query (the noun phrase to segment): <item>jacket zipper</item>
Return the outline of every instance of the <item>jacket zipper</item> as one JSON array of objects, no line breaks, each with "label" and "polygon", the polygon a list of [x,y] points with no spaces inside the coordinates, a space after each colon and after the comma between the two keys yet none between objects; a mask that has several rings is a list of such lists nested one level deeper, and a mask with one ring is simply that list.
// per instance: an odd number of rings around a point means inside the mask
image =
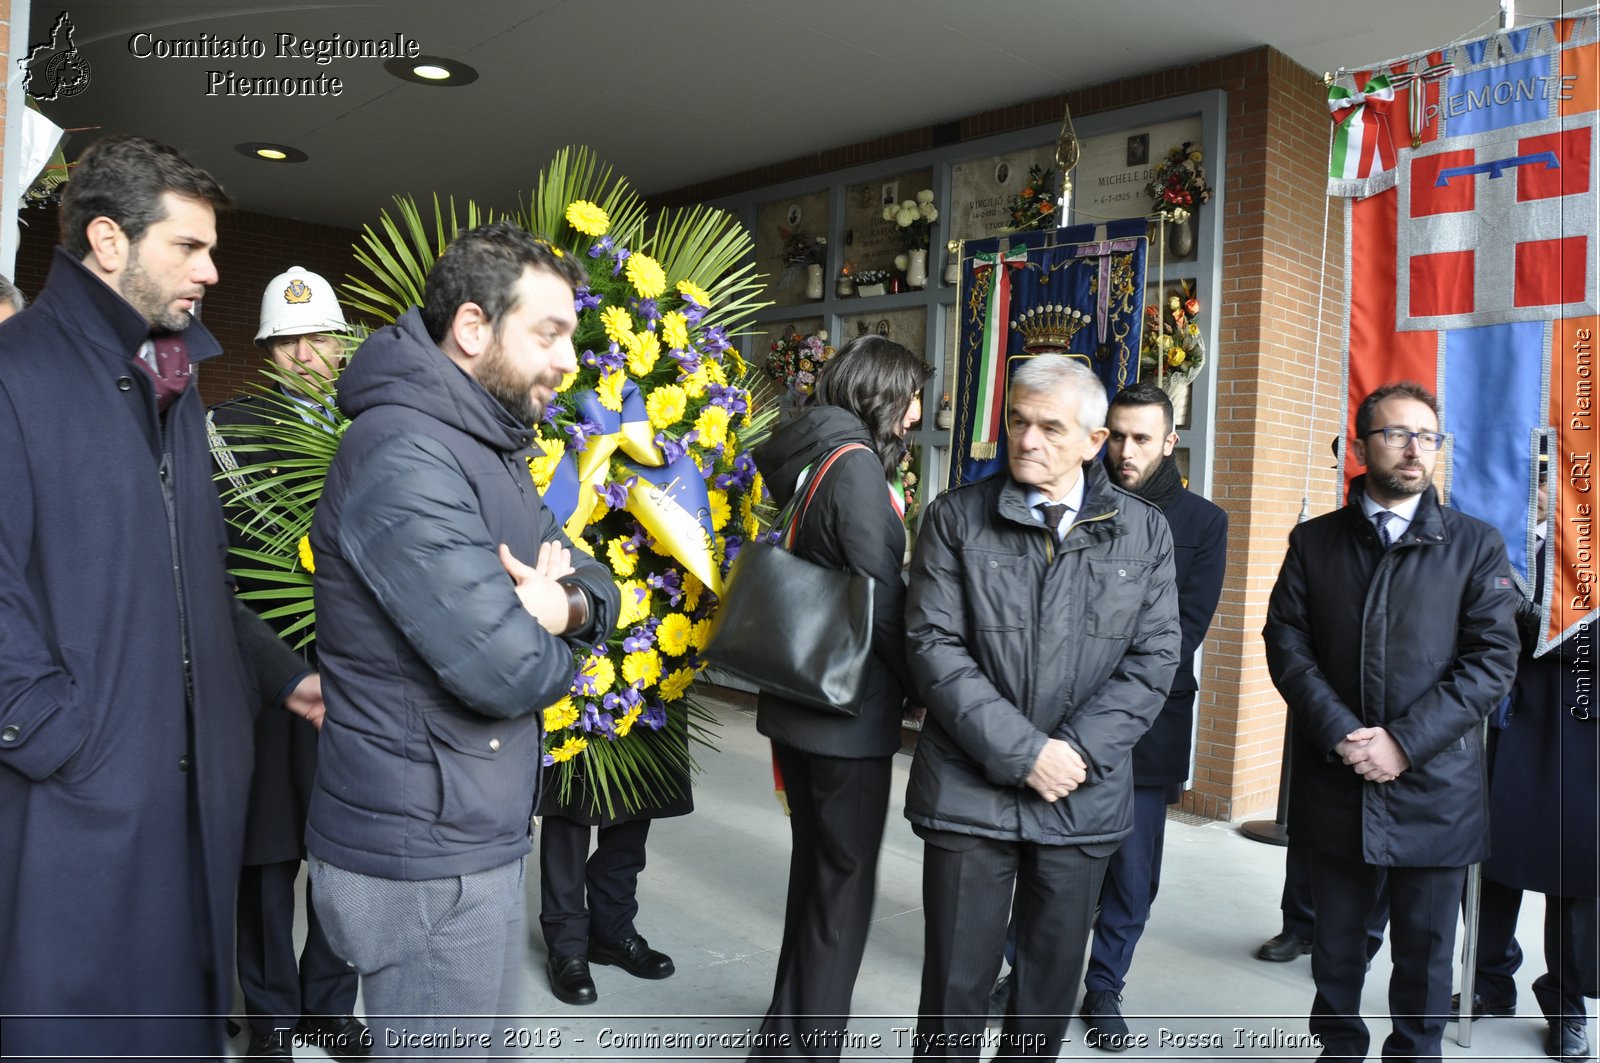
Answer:
[{"label": "jacket zipper", "polygon": [[166,423],[160,424],[160,437],[162,441],[162,453],[159,469],[164,505],[166,512],[172,563],[173,578],[177,600],[180,642],[187,703],[192,707],[194,700],[190,638],[187,626],[187,613],[185,593],[180,561],[180,551],[173,480],[172,456],[167,444]]}]

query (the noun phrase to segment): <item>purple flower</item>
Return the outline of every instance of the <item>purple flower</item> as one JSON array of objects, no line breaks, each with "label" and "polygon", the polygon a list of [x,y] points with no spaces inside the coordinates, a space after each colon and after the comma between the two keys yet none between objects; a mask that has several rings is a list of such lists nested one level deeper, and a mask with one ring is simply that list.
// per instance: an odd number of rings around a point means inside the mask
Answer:
[{"label": "purple flower", "polygon": [[600,732],[608,737],[614,737],[614,720],[611,714],[600,711],[599,707],[593,702],[586,702],[580,717],[580,727],[586,733]]},{"label": "purple flower", "polygon": [[586,285],[579,288],[575,294],[575,312],[581,315],[584,311],[600,306],[603,300],[600,296],[591,292]]},{"label": "purple flower", "polygon": [[640,299],[630,301],[630,305],[635,313],[647,323],[647,327],[653,330],[661,316],[656,299]]},{"label": "purple flower", "polygon": [[585,449],[589,438],[603,431],[603,426],[593,420],[585,418],[573,424],[568,425],[563,428],[572,437],[572,446],[579,451]]},{"label": "purple flower", "polygon": [[748,400],[747,393],[742,389],[732,386],[713,384],[706,386],[710,404],[720,406],[728,410],[731,415],[742,414],[748,410]]},{"label": "purple flower", "polygon": [[674,440],[664,432],[659,432],[654,436],[654,441],[662,451],[665,463],[669,465],[683,458],[687,452],[686,445],[687,439],[684,444]]},{"label": "purple flower", "polygon": [[734,477],[740,488],[747,490],[752,486],[758,471],[755,461],[749,452],[742,452],[734,460]]},{"label": "purple flower", "polygon": [[614,245],[610,236],[603,236],[592,244],[588,250],[588,256],[592,258],[598,258],[602,255],[610,252]]},{"label": "purple flower", "polygon": [[724,571],[729,570],[737,557],[743,545],[742,538],[735,536],[728,536],[725,540],[725,562]]},{"label": "purple flower", "polygon": [[547,752],[542,756],[542,763],[544,767],[553,767],[556,763],[552,754]]},{"label": "purple flower", "polygon": [[613,260],[612,275],[616,276],[621,273],[626,259],[632,254],[627,248],[621,247],[616,247],[612,254]]},{"label": "purple flower", "polygon": [[705,329],[702,335],[702,341],[707,351],[718,356],[725,351],[731,348],[726,332],[721,326],[713,326]]},{"label": "purple flower", "polygon": [[684,295],[683,300],[682,312],[688,325],[693,328],[702,320],[708,311],[708,308],[702,306],[691,297]]},{"label": "purple flower", "polygon": [[660,574],[652,574],[646,578],[647,584],[656,589],[661,590],[669,596],[671,604],[675,606],[683,599],[683,594],[681,578],[675,570],[669,570]]},{"label": "purple flower", "polygon": [[595,489],[610,509],[620,510],[625,508],[629,489],[637,483],[638,477],[632,475],[620,483],[612,482],[596,485]]},{"label": "purple flower", "polygon": [[665,710],[661,705],[651,704],[643,712],[638,722],[653,731],[660,731],[667,724],[667,715]]},{"label": "purple flower", "polygon": [[542,422],[546,424],[554,425],[557,418],[566,412],[565,408],[558,397],[550,402],[546,407],[542,417]]},{"label": "purple flower", "polygon": [[651,632],[641,627],[636,627],[631,630],[631,635],[623,640],[623,648],[626,653],[642,652],[651,648],[655,642]]}]

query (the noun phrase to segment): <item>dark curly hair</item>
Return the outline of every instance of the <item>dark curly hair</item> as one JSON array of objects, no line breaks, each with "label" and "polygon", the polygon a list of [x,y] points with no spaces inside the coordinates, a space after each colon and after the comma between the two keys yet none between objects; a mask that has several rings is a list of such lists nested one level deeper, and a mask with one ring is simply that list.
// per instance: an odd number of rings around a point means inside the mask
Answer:
[{"label": "dark curly hair", "polygon": [[526,268],[547,272],[566,282],[575,291],[588,282],[586,272],[572,257],[503,218],[458,235],[437,260],[426,278],[421,318],[434,343],[442,342],[459,307],[470,302],[480,306],[490,324],[497,327],[501,318],[516,308],[516,286]]}]

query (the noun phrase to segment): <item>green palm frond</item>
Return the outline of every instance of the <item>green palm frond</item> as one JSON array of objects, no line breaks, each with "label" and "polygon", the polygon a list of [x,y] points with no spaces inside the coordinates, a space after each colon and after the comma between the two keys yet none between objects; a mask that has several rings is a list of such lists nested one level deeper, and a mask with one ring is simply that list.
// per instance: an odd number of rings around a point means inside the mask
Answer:
[{"label": "green palm frond", "polygon": [[470,230],[495,218],[493,211],[486,211],[470,200],[465,205],[465,223],[459,219],[455,199],[450,197],[446,210],[441,208],[437,194],[433,198],[433,223],[430,231],[416,202],[409,196],[395,196],[394,207],[398,220],[386,210],[380,213],[379,232],[367,225],[354,251],[355,260],[371,272],[371,280],[349,275],[343,289],[350,305],[385,322],[392,322],[414,306],[421,306],[426,277],[439,256],[460,231]]},{"label": "green palm frond", "polygon": [[611,166],[601,164],[591,149],[583,146],[561,148],[541,173],[525,214],[517,220],[526,230],[572,250],[588,241],[566,238],[573,235],[565,218],[566,206],[580,199],[594,203],[606,212],[610,221],[609,236],[619,244],[631,246],[644,221],[645,206],[623,176],[614,176]]}]

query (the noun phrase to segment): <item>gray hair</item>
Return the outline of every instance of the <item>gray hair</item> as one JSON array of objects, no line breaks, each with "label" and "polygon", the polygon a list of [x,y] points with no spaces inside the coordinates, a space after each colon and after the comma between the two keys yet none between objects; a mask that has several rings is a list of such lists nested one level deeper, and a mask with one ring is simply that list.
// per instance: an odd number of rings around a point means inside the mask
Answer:
[{"label": "gray hair", "polygon": [[1054,393],[1075,407],[1077,424],[1086,432],[1104,427],[1109,402],[1104,383],[1079,360],[1058,354],[1043,354],[1026,360],[1012,375],[1010,384],[1011,392]]},{"label": "gray hair", "polygon": [[9,302],[16,312],[20,312],[26,309],[27,301],[21,292],[9,278],[0,273],[0,301]]}]

